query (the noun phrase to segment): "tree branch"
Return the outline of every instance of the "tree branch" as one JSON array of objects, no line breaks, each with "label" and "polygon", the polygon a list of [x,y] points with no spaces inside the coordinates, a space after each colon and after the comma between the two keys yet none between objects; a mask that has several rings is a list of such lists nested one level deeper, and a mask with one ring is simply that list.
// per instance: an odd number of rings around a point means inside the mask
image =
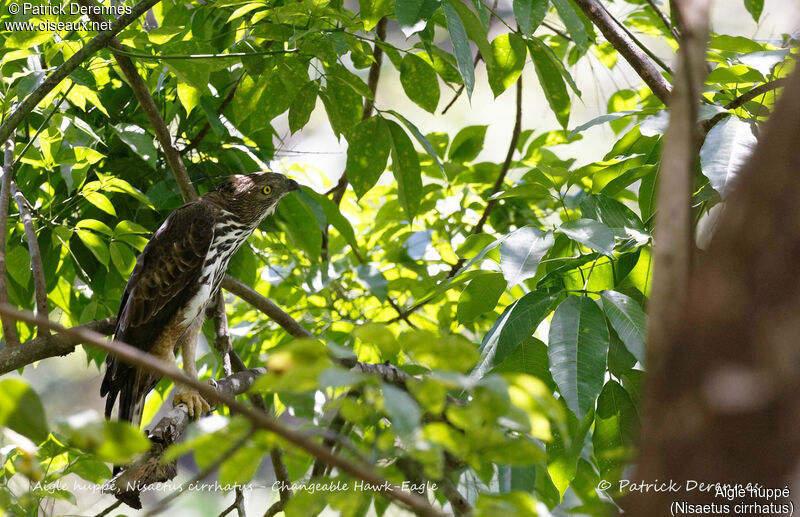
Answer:
[{"label": "tree branch", "polygon": [[623,57],[663,103],[667,104],[671,90],[671,86],[661,75],[651,61],[645,54],[629,37],[626,33],[619,28],[598,0],[574,0],[584,13],[600,30],[609,42]]},{"label": "tree branch", "polygon": [[749,90],[725,105],[725,109],[735,109],[741,107],[747,102],[752,100],[759,96],[768,92],[785,86],[789,83],[789,78],[785,77],[768,82],[755,87]]},{"label": "tree branch", "polygon": [[[120,67],[128,81],[138,101],[154,130],[166,159],[174,175],[184,201],[189,201],[198,197],[195,189],[191,182],[181,157],[155,103],[146,84],[136,69],[135,65],[128,56],[113,52],[114,58]],[[109,47],[118,50],[125,50],[113,34],[107,38]],[[93,0],[77,0],[85,7],[96,7],[97,3]],[[95,21],[105,21],[102,15],[90,12],[89,17]],[[150,1],[154,4],[160,0],[144,0]]]},{"label": "tree branch", "polygon": [[253,432],[252,430],[242,437],[220,455],[210,464],[199,472],[187,482],[182,483],[179,489],[166,496],[162,499],[152,508],[146,513],[145,517],[150,517],[158,514],[166,510],[170,503],[184,493],[189,491],[184,489],[206,478],[210,473],[218,468],[251,439]]},{"label": "tree branch", "polygon": [[430,505],[428,501],[411,492],[405,492],[398,486],[390,483],[371,469],[363,465],[355,464],[343,457],[332,453],[320,444],[264,413],[250,408],[229,395],[221,393],[211,386],[190,377],[174,365],[159,359],[136,348],[116,340],[106,341],[101,334],[79,327],[65,328],[56,323],[35,315],[28,311],[22,311],[4,303],[0,305],[0,313],[33,325],[44,326],[76,342],[89,344],[107,352],[127,363],[152,372],[194,389],[207,400],[214,403],[227,405],[231,410],[244,416],[257,428],[272,432],[295,446],[316,457],[321,457],[344,473],[371,484],[377,493],[403,504],[419,515],[426,516],[444,517],[444,513]]},{"label": "tree branch", "polygon": [[[780,78],[760,85],[750,89],[728,103],[724,106],[728,110],[736,109],[742,107],[745,103],[754,99],[759,96],[774,90],[785,86],[788,82],[788,78]],[[702,125],[701,138],[698,140],[701,147],[707,133],[720,121],[729,115],[727,112],[717,114],[710,119],[703,121]]]},{"label": "tree branch", "polygon": [[[33,221],[29,210],[27,201],[21,191],[18,190],[13,180],[10,182],[10,191],[16,202],[19,212],[21,221],[25,230],[28,245],[31,264],[31,268],[34,281],[35,298],[37,314],[47,316],[49,312],[48,308],[46,283],[40,250]],[[38,329],[46,335],[50,333],[46,330]]]},{"label": "tree branch", "polygon": [[73,71],[90,56],[104,46],[118,33],[133,22],[145,12],[161,0],[143,0],[132,7],[131,13],[123,15],[112,22],[109,30],[101,32],[75,53],[44,80],[6,119],[0,126],[0,141],[6,141],[23,120],[38,104],[51,91]]},{"label": "tree branch", "polygon": [[672,35],[676,41],[680,41],[680,35],[677,29],[673,27],[669,19],[658,7],[653,0],[645,0],[650,6],[655,13],[661,20],[664,24],[666,28]]},{"label": "tree branch", "polygon": [[[54,335],[42,335],[25,343],[23,347],[6,347],[0,351],[0,376],[38,361],[55,356],[63,356],[73,352],[76,345],[74,341],[60,334]],[[91,322],[74,328],[88,330],[101,335],[112,335],[116,325],[116,317],[111,317]]]},{"label": "tree branch", "polygon": [[[7,266],[6,257],[7,230],[9,211],[14,152],[14,138],[9,138],[5,143],[4,162],[2,172],[2,184],[0,188],[0,303],[9,303]],[[20,344],[15,322],[12,318],[2,317],[2,324],[3,333],[6,341],[6,350],[18,348]]]},{"label": "tree branch", "polygon": [[[188,413],[188,407],[183,403],[171,409],[147,434],[152,443],[151,449],[134,460],[107,483],[108,488],[103,491],[110,493],[133,508],[141,509],[140,493],[143,488],[154,483],[172,480],[178,473],[174,462],[163,464],[162,459],[167,448],[178,440],[192,420]],[[216,392],[231,397],[247,392],[258,377],[267,371],[263,367],[236,373],[216,381]],[[172,499],[168,498],[160,503],[165,505]]]},{"label": "tree branch", "polygon": [[262,296],[256,291],[239,280],[226,273],[222,283],[222,287],[242,299],[268,316],[290,334],[298,338],[304,338],[315,339],[312,334],[270,300]]},{"label": "tree branch", "polygon": [[692,180],[698,156],[696,144],[699,138],[699,126],[696,122],[701,96],[703,81],[706,73],[705,56],[709,27],[709,0],[685,0],[679,3],[685,24],[679,49],[675,85],[669,102],[670,122],[665,135],[659,172],[658,203],[659,209],[655,223],[654,270],[652,293],[649,303],[648,342],[648,367],[651,372],[659,372],[658,358],[665,356],[662,348],[671,342],[671,336],[678,326],[679,314],[687,300],[693,248],[691,210]]}]

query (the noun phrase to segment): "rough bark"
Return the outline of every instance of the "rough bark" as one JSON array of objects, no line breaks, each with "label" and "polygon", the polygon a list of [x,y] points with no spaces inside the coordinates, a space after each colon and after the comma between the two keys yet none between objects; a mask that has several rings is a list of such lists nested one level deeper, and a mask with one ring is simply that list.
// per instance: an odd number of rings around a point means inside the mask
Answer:
[{"label": "rough bark", "polygon": [[[706,255],[702,257],[691,278],[688,303],[682,308],[680,321],[661,360],[666,375],[654,377],[646,394],[645,425],[636,479],[684,481],[690,479],[724,483],[758,483],[766,487],[784,489],[796,478],[800,456],[800,346],[800,278],[797,274],[800,255],[800,183],[797,179],[800,162],[797,140],[800,129],[800,69],[793,74],[770,120],[765,125],[753,154],[740,171],[735,191],[730,195]],[[629,515],[666,515],[674,493],[632,493],[623,505]],[[696,503],[722,503],[713,492],[697,491],[679,493],[681,499]]]}]

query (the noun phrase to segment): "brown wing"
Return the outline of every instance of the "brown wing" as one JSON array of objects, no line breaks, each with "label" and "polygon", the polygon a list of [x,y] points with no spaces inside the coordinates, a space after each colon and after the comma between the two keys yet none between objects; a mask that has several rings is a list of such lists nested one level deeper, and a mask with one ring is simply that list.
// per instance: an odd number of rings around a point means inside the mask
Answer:
[{"label": "brown wing", "polygon": [[[187,204],[173,212],[155,233],[140,255],[122,297],[115,334],[116,339],[148,352],[178,311],[186,304],[199,287],[201,269],[213,238],[214,228],[214,209],[201,199]],[[136,368],[121,362],[110,355],[106,359],[107,369],[101,388],[101,395],[107,395],[105,416],[110,417],[116,398],[120,395],[119,420],[138,421],[141,415],[141,405],[146,395],[156,383],[158,378],[137,372]]]}]

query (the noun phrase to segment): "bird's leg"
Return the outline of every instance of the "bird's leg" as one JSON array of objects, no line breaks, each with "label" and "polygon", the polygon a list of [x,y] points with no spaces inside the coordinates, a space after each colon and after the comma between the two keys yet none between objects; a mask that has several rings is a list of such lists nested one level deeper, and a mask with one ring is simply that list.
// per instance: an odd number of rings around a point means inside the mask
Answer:
[{"label": "bird's leg", "polygon": [[[186,331],[180,339],[179,344],[181,349],[183,361],[183,369],[188,376],[196,380],[198,379],[195,361],[198,334],[203,321],[202,317],[198,317]],[[197,418],[210,411],[211,407],[207,401],[194,389],[184,385],[177,383],[177,392],[173,399],[173,405],[176,406],[181,403],[186,404],[190,417]]]}]

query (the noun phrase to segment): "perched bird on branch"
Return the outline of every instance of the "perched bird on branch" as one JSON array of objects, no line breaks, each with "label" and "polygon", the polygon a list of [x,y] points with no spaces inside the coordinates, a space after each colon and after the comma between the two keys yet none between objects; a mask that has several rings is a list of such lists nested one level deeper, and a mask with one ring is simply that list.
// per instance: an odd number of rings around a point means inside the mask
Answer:
[{"label": "perched bird on branch", "polygon": [[[196,343],[203,320],[206,306],[218,291],[230,259],[263,219],[274,212],[280,200],[291,192],[300,189],[298,183],[278,173],[263,172],[234,176],[214,190],[175,210],[155,233],[140,255],[122,297],[114,338],[165,360],[176,362],[175,355],[180,347],[183,358],[183,367],[187,375],[197,379],[195,361]],[[145,397],[160,379],[156,374],[126,364],[109,355],[106,361],[107,367],[100,394],[106,397],[106,418],[110,417],[116,401],[119,397],[118,419],[140,424]],[[210,409],[209,404],[194,390],[178,385],[173,404],[186,403],[191,416],[199,416]]]}]

